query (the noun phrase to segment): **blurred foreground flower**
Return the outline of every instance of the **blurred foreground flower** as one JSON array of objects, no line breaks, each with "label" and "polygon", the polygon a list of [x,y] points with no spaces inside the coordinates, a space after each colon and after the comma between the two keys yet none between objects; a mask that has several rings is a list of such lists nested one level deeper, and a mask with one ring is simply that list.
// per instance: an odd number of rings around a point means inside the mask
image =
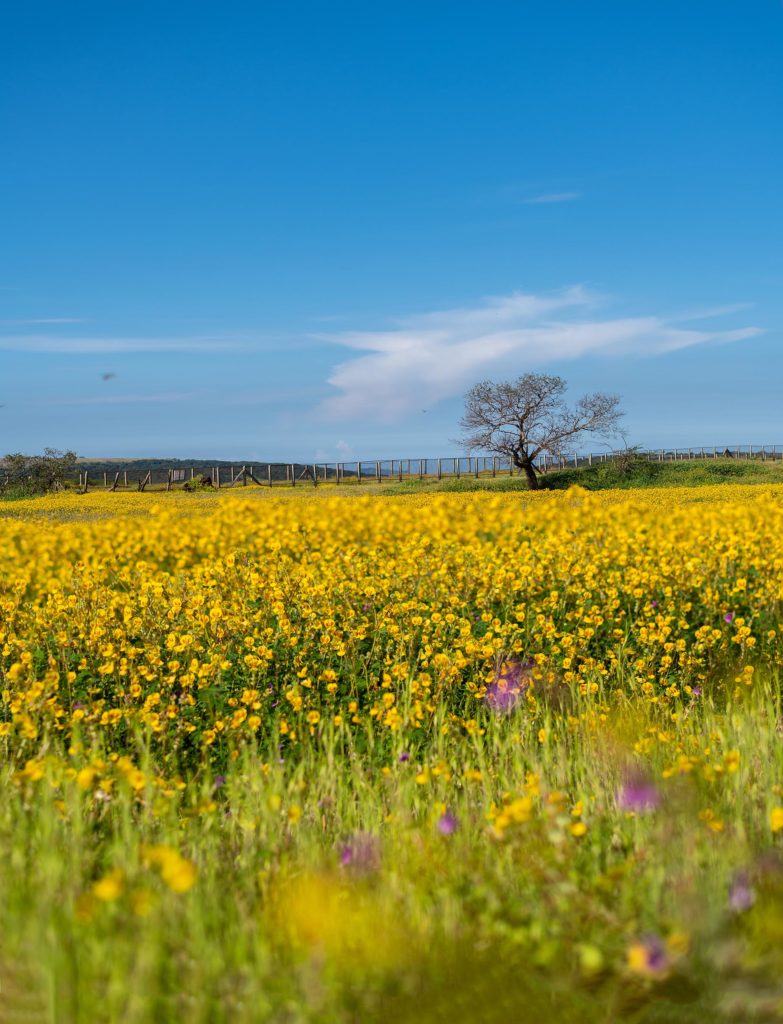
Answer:
[{"label": "blurred foreground flower", "polygon": [[630,776],[617,793],[617,804],[621,810],[639,813],[655,810],[660,806],[661,800],[660,792],[653,782],[648,778],[638,773]]},{"label": "blurred foreground flower", "polygon": [[192,888],[196,881],[197,871],[195,864],[181,855],[178,851],[169,846],[159,845],[157,846],[146,846],[142,848],[142,855],[145,861],[159,870],[162,879],[173,892],[183,893]]},{"label": "blurred foreground flower", "polygon": [[118,869],[112,869],[106,873],[103,877],[94,883],[92,887],[92,893],[99,900],[103,902],[112,902],[118,899],[122,893],[124,885],[124,876],[122,871]]},{"label": "blurred foreground flower", "polygon": [[457,818],[448,810],[442,814],[437,823],[437,828],[440,833],[445,836],[450,836],[457,830],[458,826]]},{"label": "blurred foreground flower", "polygon": [[731,910],[736,913],[742,913],[750,909],[756,901],[756,894],[746,873],[741,871],[735,875],[729,892],[728,903]]},{"label": "blurred foreground flower", "polygon": [[353,977],[357,970],[382,971],[402,963],[411,952],[411,934],[400,922],[398,909],[392,910],[380,892],[348,883],[346,879],[327,874],[313,874],[283,882],[275,894],[273,909],[281,932],[293,946],[327,958],[336,966],[350,971]]},{"label": "blurred foreground flower", "polygon": [[487,691],[486,698],[487,705],[495,711],[502,713],[510,713],[525,695],[529,688],[532,670],[536,664],[532,658],[522,660],[507,660],[501,663],[496,672],[493,680]]},{"label": "blurred foreground flower", "polygon": [[665,976],[670,966],[670,959],[665,944],[657,935],[646,935],[630,945],[627,954],[627,964],[630,971],[640,976],[651,978],[661,978]]},{"label": "blurred foreground flower", "polygon": [[362,832],[356,834],[341,848],[340,861],[341,866],[358,873],[368,873],[376,871],[380,867],[381,857],[379,844],[377,838],[370,833]]}]

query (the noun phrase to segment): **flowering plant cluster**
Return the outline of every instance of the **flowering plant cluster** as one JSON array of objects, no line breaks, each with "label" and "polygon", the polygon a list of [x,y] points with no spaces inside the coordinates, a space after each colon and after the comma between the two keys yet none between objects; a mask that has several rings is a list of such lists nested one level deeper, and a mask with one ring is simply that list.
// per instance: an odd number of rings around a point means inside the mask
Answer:
[{"label": "flowering plant cluster", "polygon": [[[195,1019],[186,993],[199,989],[215,1009],[211,1019],[274,1019],[280,1007],[306,1006],[317,989],[339,1020],[340,1007],[362,1005],[361,1019],[371,1020],[377,993],[396,977],[400,992],[414,992],[422,976],[448,975],[447,950],[518,950],[527,966],[521,999],[529,1007],[538,970],[543,992],[632,1006],[678,986],[696,965],[716,973],[689,982],[714,1019],[715,978],[730,973],[737,989],[721,998],[752,1016],[781,998],[775,921],[783,914],[783,754],[776,725],[780,717],[783,491],[746,486],[595,494],[431,495],[426,497],[68,494],[9,504],[0,513],[0,734],[8,785],[0,798],[0,841],[6,843],[9,869],[0,869],[17,958],[33,955],[25,942],[39,936],[58,936],[41,962],[59,985],[67,963],[60,943],[77,949],[84,991],[104,992],[117,1019],[135,1019],[119,976],[136,978],[136,992],[162,985],[157,1019]],[[765,979],[756,1003],[742,986],[742,978]],[[491,971],[513,970],[512,960],[493,956]],[[426,1007],[416,1000],[410,1019],[426,1020]],[[152,969],[176,957],[176,972]],[[268,1018],[250,1012],[267,998]],[[461,970],[458,984],[481,984]]]}]

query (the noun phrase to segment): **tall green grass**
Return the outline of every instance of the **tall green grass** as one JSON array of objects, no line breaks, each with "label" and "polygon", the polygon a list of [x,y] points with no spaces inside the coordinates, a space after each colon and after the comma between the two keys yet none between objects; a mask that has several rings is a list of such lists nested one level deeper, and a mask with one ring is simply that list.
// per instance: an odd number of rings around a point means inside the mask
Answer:
[{"label": "tall green grass", "polygon": [[[783,781],[779,679],[758,677],[751,689],[716,683],[677,716],[614,689],[563,705],[542,695],[537,713],[523,705],[507,716],[482,711],[473,734],[455,726],[443,708],[436,710],[414,749],[389,752],[372,723],[355,738],[330,728],[303,743],[296,755],[276,745],[237,748],[222,776],[197,768],[184,789],[154,781],[168,776],[168,766],[156,762],[149,736],[134,734],[125,741],[148,780],[140,791],[123,784],[103,793],[46,760],[42,778],[27,778],[22,764],[6,764],[0,803],[2,931],[0,935],[0,1019],[80,1024],[162,1022],[410,1022],[531,1020],[543,1013],[552,1021],[701,1021],[776,1020],[783,998],[783,862],[769,826],[769,796]],[[196,864],[197,881],[187,892],[172,891],[149,858],[149,847],[162,845]],[[660,807],[633,815],[618,807],[618,794],[630,769],[643,772],[660,792]],[[628,949],[649,937],[667,944],[665,971],[646,978],[628,968]],[[539,789],[529,820],[513,823],[499,837],[491,827],[492,811],[532,787]],[[743,871],[756,903],[739,911],[729,906],[738,873]],[[119,881],[108,893],[95,884],[109,877]],[[573,834],[577,820],[586,823],[585,835]]]}]

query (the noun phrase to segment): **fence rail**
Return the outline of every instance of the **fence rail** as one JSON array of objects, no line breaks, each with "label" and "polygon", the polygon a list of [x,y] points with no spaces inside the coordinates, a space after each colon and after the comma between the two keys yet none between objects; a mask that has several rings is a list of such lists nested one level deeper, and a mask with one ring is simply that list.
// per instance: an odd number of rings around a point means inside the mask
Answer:
[{"label": "fence rail", "polygon": [[[194,463],[191,467],[128,470],[118,463],[102,462],[111,469],[95,471],[84,467],[70,485],[82,491],[102,489],[107,491],[211,487],[218,488],[254,485],[264,487],[330,484],[335,485],[354,485],[468,477],[493,477],[519,474],[509,458],[489,455],[459,456],[302,463],[265,462],[239,465]],[[719,459],[752,459],[762,461],[783,461],[783,444],[775,445],[749,445],[605,451],[597,453],[575,453],[556,456],[543,455],[534,461],[538,473],[598,465],[633,456],[655,462]],[[27,477],[6,473],[0,468],[0,488],[23,482]]]}]

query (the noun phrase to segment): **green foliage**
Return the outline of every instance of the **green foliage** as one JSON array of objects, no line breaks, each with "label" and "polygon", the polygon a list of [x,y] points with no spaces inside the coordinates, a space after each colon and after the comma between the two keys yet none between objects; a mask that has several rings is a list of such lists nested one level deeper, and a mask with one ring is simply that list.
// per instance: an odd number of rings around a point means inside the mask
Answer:
[{"label": "green foliage", "polygon": [[38,495],[61,489],[71,482],[77,462],[76,452],[46,448],[42,455],[27,456],[21,453],[6,454],[0,465],[0,483],[7,478],[5,489],[0,491],[4,497],[17,498]]},{"label": "green foliage", "polygon": [[[596,462],[591,466],[549,471],[539,477],[541,490],[564,490],[577,485],[589,490],[625,489],[643,487],[705,486],[727,482],[769,484],[783,481],[783,461],[765,462],[756,460],[712,459],[660,463],[632,453],[616,461]],[[488,475],[455,477],[448,477],[441,480],[412,480],[383,486],[380,493],[395,494],[426,492],[447,492],[456,493],[486,491],[499,492],[528,492],[528,487],[524,476],[505,472],[494,478]]]},{"label": "green foliage", "polygon": [[200,493],[211,492],[214,488],[210,477],[195,477],[186,481],[182,488],[185,492],[192,493]]},{"label": "green foliage", "polygon": [[612,488],[690,486],[717,484],[725,481],[748,483],[771,483],[783,479],[783,462],[769,463],[750,460],[711,459],[674,462],[657,462],[638,457],[630,460],[596,463],[591,467],[555,471],[545,474],[541,480],[542,487],[551,490],[561,490],[577,484],[589,490],[602,490]]}]

